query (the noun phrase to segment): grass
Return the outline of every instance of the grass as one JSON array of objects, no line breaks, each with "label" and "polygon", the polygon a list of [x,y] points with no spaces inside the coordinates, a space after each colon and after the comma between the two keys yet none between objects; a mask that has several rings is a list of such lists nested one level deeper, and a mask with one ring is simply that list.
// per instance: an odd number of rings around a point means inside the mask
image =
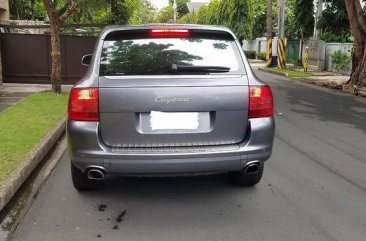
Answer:
[{"label": "grass", "polygon": [[0,183],[15,169],[25,156],[66,113],[68,94],[56,95],[50,92],[39,92],[31,95],[15,105],[0,113]]},{"label": "grass", "polygon": [[310,73],[295,70],[283,69],[279,69],[276,67],[271,67],[269,68],[265,68],[267,69],[274,72],[284,73],[287,74],[288,77],[295,78],[304,78],[314,76]]}]

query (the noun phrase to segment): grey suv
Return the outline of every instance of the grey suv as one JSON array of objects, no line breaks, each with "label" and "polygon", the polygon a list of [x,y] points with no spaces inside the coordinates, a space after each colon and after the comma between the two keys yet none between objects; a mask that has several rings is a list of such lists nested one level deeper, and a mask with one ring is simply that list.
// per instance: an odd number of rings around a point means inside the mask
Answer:
[{"label": "grey suv", "polygon": [[90,66],[88,72],[72,89],[69,100],[67,128],[73,185],[79,190],[93,189],[108,174],[117,174],[127,176],[161,176],[190,175],[228,172],[233,183],[244,186],[252,186],[258,183],[262,176],[265,161],[271,156],[275,125],[273,115],[273,100],[270,88],[254,75],[236,37],[229,29],[221,27],[193,25],[145,25],[143,26],[116,26],[108,27],[101,33],[93,54],[83,57],[82,63]]}]

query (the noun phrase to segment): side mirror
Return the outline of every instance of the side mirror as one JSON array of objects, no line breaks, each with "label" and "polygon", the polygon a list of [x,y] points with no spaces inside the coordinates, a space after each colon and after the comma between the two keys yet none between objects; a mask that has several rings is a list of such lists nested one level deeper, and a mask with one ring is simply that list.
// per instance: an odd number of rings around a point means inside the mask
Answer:
[{"label": "side mirror", "polygon": [[89,66],[91,62],[92,56],[92,54],[87,54],[89,55],[85,55],[83,56],[81,61],[82,65],[87,66]]}]

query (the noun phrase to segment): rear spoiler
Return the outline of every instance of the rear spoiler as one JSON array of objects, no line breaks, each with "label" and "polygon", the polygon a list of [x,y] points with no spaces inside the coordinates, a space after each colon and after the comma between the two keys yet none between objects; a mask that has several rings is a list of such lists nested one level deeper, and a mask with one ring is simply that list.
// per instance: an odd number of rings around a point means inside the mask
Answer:
[{"label": "rear spoiler", "polygon": [[181,27],[177,28],[162,28],[156,27],[158,28],[135,29],[113,30],[108,33],[104,36],[104,40],[118,40],[135,39],[158,38],[199,38],[227,40],[235,40],[235,36],[230,32],[224,30],[216,29],[193,29]]}]

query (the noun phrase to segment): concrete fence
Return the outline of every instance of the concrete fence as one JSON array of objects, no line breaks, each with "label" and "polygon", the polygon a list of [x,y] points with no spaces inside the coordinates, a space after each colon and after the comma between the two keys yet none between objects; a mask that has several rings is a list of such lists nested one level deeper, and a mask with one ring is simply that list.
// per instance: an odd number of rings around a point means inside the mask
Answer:
[{"label": "concrete fence", "polygon": [[[305,49],[307,46],[309,49],[310,68],[320,71],[326,70],[327,71],[336,71],[333,66],[331,56],[334,51],[340,50],[347,53],[350,57],[352,53],[353,43],[327,43],[321,40],[305,39],[300,47],[298,58],[300,59],[304,55]],[[261,38],[257,38],[254,40],[244,40],[242,46],[244,51],[266,52],[266,37]],[[277,57],[277,37],[273,38],[272,47],[273,50],[272,55]],[[295,47],[294,50],[286,53],[291,60],[296,60]],[[343,73],[344,74],[350,74],[351,70],[352,63],[351,62]],[[290,44],[295,41],[288,41]]]},{"label": "concrete fence", "polygon": [[[334,52],[340,50],[345,53],[349,55],[351,58],[352,53],[352,49],[354,45],[353,43],[327,43],[325,47],[325,70],[330,71],[336,71],[333,67],[331,55]],[[344,73],[348,75],[351,74],[352,63],[350,63],[347,67]]]},{"label": "concrete fence", "polygon": [[[244,40],[243,43],[242,47],[244,51],[256,51],[257,53],[260,52],[266,52],[266,37],[260,37],[262,38],[257,38],[254,40]],[[277,37],[275,37],[274,39],[273,37],[272,44],[273,56],[277,56]]]}]

